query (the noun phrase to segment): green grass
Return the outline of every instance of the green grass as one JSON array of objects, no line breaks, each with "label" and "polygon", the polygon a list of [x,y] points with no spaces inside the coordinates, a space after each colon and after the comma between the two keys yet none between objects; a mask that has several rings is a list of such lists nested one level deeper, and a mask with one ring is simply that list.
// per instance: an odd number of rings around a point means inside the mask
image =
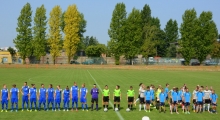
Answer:
[{"label": "green grass", "polygon": [[[217,93],[220,93],[220,72],[190,71],[167,71],[163,70],[159,71],[153,70],[127,70],[105,69],[89,69],[71,68],[49,69],[37,68],[39,69],[29,68],[30,69],[22,68],[21,69],[15,68],[0,68],[0,85],[5,84],[10,88],[12,84],[16,84],[20,89],[23,84],[23,82],[27,81],[29,86],[31,83],[35,83],[37,88],[39,88],[41,83],[44,83],[47,88],[49,84],[57,85],[61,85],[62,88],[64,88],[68,85],[70,88],[75,80],[80,87],[82,83],[86,83],[86,87],[90,90],[95,82],[94,82],[93,78],[96,80],[100,87],[104,88],[105,85],[108,85],[110,89],[112,95],[112,92],[116,85],[120,85],[122,92],[121,111],[119,112],[122,117],[126,120],[140,120],[144,116],[149,116],[153,120],[161,119],[162,120],[192,120],[196,119],[203,120],[218,120],[220,116],[215,114],[205,113],[200,114],[192,113],[192,111],[190,115],[186,115],[181,113],[179,115],[175,114],[171,115],[169,112],[165,113],[160,113],[152,108],[153,111],[151,113],[147,113],[143,111],[139,112],[138,109],[131,112],[126,112],[125,109],[127,108],[126,93],[130,86],[132,85],[138,94],[138,85],[141,81],[146,85],[154,84],[155,85],[161,85],[164,87],[165,83],[170,83],[170,88],[174,86],[181,87],[185,82],[192,92],[196,85],[213,86]],[[107,112],[103,112],[103,109],[97,111],[82,112],[81,109],[77,112],[51,112],[53,111],[46,112],[42,111],[38,112],[16,112],[0,113],[0,120],[9,120],[13,119],[20,120],[30,120],[28,119],[37,120],[41,119],[48,120],[66,120],[70,119],[85,120],[98,120],[118,120],[119,118],[115,112],[111,109]],[[88,95],[87,101],[89,106],[91,105],[90,100],[92,95]],[[99,95],[99,107],[101,107],[101,95]],[[21,99],[19,102],[19,108],[21,108]],[[111,97],[111,103],[112,101],[112,96]],[[9,108],[11,106],[9,103]],[[81,104],[78,105],[81,107]],[[218,109],[220,110],[219,106]]]}]

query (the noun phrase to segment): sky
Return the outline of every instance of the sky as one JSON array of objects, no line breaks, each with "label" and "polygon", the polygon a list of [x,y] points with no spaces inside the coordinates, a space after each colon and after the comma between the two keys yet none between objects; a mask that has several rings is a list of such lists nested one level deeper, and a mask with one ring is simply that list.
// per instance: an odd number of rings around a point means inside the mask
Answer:
[{"label": "sky", "polygon": [[49,18],[49,14],[52,9],[55,5],[60,5],[64,12],[70,4],[76,4],[79,11],[84,14],[84,17],[87,22],[86,33],[85,31],[84,36],[93,36],[97,38],[99,42],[103,44],[107,44],[110,39],[108,35],[108,30],[110,25],[112,14],[116,4],[121,2],[125,3],[126,7],[127,15],[132,11],[132,8],[135,8],[141,10],[145,4],[149,5],[151,9],[151,16],[160,18],[161,25],[161,29],[165,29],[164,28],[168,20],[171,19],[177,20],[179,27],[182,22],[182,15],[184,14],[185,10],[194,8],[197,12],[197,17],[203,11],[211,11],[213,14],[213,19],[215,22],[219,31],[220,31],[220,11],[219,7],[220,3],[220,0],[0,0],[0,47],[10,47],[8,46],[14,47],[13,39],[16,38],[17,33],[16,31],[17,23],[17,19],[23,6],[28,2],[31,4],[32,9],[33,13],[32,12],[32,17],[34,17],[36,8],[44,4],[47,11],[47,18]]}]

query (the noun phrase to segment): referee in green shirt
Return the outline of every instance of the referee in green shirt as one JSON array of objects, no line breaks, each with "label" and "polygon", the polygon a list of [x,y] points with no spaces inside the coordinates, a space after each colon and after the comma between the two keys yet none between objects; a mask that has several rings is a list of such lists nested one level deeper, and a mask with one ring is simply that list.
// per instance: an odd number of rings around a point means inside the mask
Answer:
[{"label": "referee in green shirt", "polygon": [[113,93],[114,109],[115,111],[116,105],[117,103],[118,105],[118,109],[119,111],[120,107],[121,93],[120,86],[118,85],[116,85],[116,88]]},{"label": "referee in green shirt", "polygon": [[132,110],[133,105],[132,105],[134,101],[135,97],[135,91],[134,91],[132,86],[130,86],[130,88],[127,92],[128,108],[131,110]]},{"label": "referee in green shirt", "polygon": [[108,109],[109,100],[110,94],[110,90],[109,90],[107,85],[105,85],[105,89],[103,89],[103,95],[102,93],[103,102],[102,100],[103,106],[103,108],[107,108]]}]

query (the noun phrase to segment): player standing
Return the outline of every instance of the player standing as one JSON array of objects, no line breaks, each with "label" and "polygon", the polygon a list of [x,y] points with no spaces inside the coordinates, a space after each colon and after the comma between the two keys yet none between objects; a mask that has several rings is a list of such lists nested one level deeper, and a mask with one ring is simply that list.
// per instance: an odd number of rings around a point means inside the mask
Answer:
[{"label": "player standing", "polygon": [[193,99],[192,97],[193,105],[193,111],[196,112],[197,104],[196,99],[197,101],[197,94],[199,87],[197,85],[196,87],[192,94],[193,94]]},{"label": "player standing", "polygon": [[85,89],[85,84],[86,83],[82,84],[82,88],[80,90],[80,101],[82,105],[82,109],[84,112],[84,107],[86,107],[86,111],[88,111],[87,100],[86,98],[87,96],[88,91],[86,87]]},{"label": "player standing", "polygon": [[217,100],[218,96],[215,92],[215,90],[212,90],[212,95],[211,93],[210,98],[212,105],[212,112],[210,113],[216,113],[217,114],[216,110],[217,106]]},{"label": "player standing", "polygon": [[[146,108],[146,112],[151,112],[150,111],[150,106],[152,98],[152,91],[151,93],[150,88],[151,87],[147,86],[147,90],[145,92],[145,98]],[[147,111],[147,110],[148,110],[149,111]]]},{"label": "player standing", "polygon": [[118,110],[120,110],[120,106],[121,94],[120,86],[118,85],[116,85],[116,88],[113,93],[114,109],[115,111],[116,107],[116,103],[118,106]]},{"label": "player standing", "polygon": [[134,101],[135,97],[135,91],[134,91],[132,86],[130,86],[130,88],[127,92],[128,108],[131,110],[132,110],[133,105],[132,105]]},{"label": "player standing", "polygon": [[103,89],[102,100],[103,98],[103,108],[107,108],[108,109],[109,100],[110,96],[110,90],[109,90],[107,85],[105,85],[105,89]]},{"label": "player standing", "polygon": [[38,98],[39,104],[39,108],[38,106],[40,112],[42,102],[44,106],[44,110],[46,111],[46,91],[48,91],[44,88],[44,84],[41,84],[41,88],[39,90]]},{"label": "player standing", "polygon": [[167,96],[166,99],[167,103],[169,103],[168,97],[169,91],[169,84],[167,83],[166,85],[165,92]]},{"label": "player standing", "polygon": [[182,99],[182,97],[183,93],[181,88],[180,87],[179,91],[177,87],[178,97],[178,104],[182,107],[182,111],[184,114],[184,110],[182,102],[183,102]]},{"label": "player standing", "polygon": [[5,112],[7,112],[8,106],[8,102],[10,98],[9,97],[9,90],[8,90],[6,85],[4,83],[3,85],[3,89],[1,90],[0,99],[0,100],[2,104],[2,108],[1,112],[3,112],[4,110],[4,106],[5,104]]},{"label": "player standing", "polygon": [[70,91],[68,85],[64,91],[63,89],[63,105],[64,103],[63,107],[63,111],[69,111],[69,107],[70,95]]},{"label": "player standing", "polygon": [[163,108],[164,114],[166,110],[165,109],[165,103],[167,95],[163,88],[161,88],[161,91],[158,98],[159,98],[160,104],[160,108],[159,113],[163,112],[162,111],[161,108]]},{"label": "player standing", "polygon": [[209,112],[210,108],[210,96],[212,93],[213,92],[209,90],[207,86],[206,85],[206,89],[202,92],[204,92],[204,99],[205,103],[203,105],[203,110],[204,112],[207,104],[207,109],[209,113],[210,111]]},{"label": "player standing", "polygon": [[142,87],[140,91],[139,90],[140,95],[139,93],[140,97],[139,100],[140,98],[139,111],[141,111],[142,104],[144,108],[144,110],[146,110],[145,99],[145,86],[144,85],[140,86]]},{"label": "player standing", "polygon": [[136,106],[136,101],[137,103],[140,99],[140,95],[142,90],[143,83],[140,83],[139,86],[139,94],[138,98],[134,101],[134,105]]},{"label": "player standing", "polygon": [[51,102],[52,107],[52,111],[54,111],[54,90],[52,84],[50,84],[48,89],[47,90],[47,111],[49,111],[49,106]]},{"label": "player standing", "polygon": [[[60,89],[60,85],[58,85],[56,90],[55,91],[55,110],[56,112],[56,107],[58,111],[60,111],[61,97],[62,89]],[[57,105],[58,105],[59,106],[57,106]]]},{"label": "player standing", "polygon": [[190,103],[191,97],[191,93],[190,93],[188,88],[185,88],[186,90],[183,95],[184,96],[185,110],[185,114],[190,114],[190,111],[189,113],[190,109]]},{"label": "player standing", "polygon": [[172,96],[172,105],[171,114],[173,114],[172,110],[174,109],[175,106],[175,110],[178,115],[179,113],[178,112],[178,108],[177,104],[178,100],[178,92],[176,87],[175,90],[174,88],[171,96]]},{"label": "player standing", "polygon": [[198,114],[200,110],[200,113],[202,113],[202,109],[203,101],[204,93],[202,91],[202,87],[201,89],[200,87],[199,92],[198,91],[196,95],[197,97],[197,101],[196,99],[197,103],[197,112]]},{"label": "player standing", "polygon": [[10,92],[11,98],[10,96],[11,100],[11,112],[15,111],[14,110],[14,104],[16,104],[16,113],[18,110],[18,106],[19,94],[19,90],[20,89],[16,88],[16,84],[11,85],[14,87],[12,88],[11,88]]},{"label": "player standing", "polygon": [[74,86],[72,86],[70,91],[71,91],[72,107],[72,112],[74,108],[74,102],[76,105],[76,111],[78,111],[78,103],[79,93],[79,89],[76,82],[74,82]]},{"label": "player standing", "polygon": [[32,86],[32,88],[30,88],[29,93],[30,107],[30,112],[32,112],[32,105],[34,102],[35,111],[36,113],[37,109],[36,103],[37,97],[37,89],[35,88],[35,84],[31,84]]},{"label": "player standing", "polygon": [[28,108],[28,102],[29,102],[28,98],[29,90],[29,86],[27,86],[27,82],[24,82],[24,87],[23,85],[21,89],[22,97],[22,111],[24,110],[24,106],[25,102],[26,104],[27,111],[29,111]]},{"label": "player standing", "polygon": [[156,107],[155,94],[155,86],[153,85],[151,85],[151,87],[150,91],[152,96],[151,101],[151,103],[154,107],[155,109]]},{"label": "player standing", "polygon": [[96,89],[96,84],[94,84],[92,89],[91,89],[90,93],[92,96],[92,98],[91,103],[92,101],[91,107],[91,111],[93,111],[94,101],[96,104],[96,111],[98,111],[98,97],[99,91],[97,87]]}]

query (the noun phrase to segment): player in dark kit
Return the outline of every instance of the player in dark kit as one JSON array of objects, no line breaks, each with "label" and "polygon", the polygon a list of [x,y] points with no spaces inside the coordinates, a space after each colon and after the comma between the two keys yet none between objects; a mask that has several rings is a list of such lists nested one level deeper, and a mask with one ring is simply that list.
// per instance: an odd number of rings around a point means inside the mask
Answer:
[{"label": "player in dark kit", "polygon": [[91,107],[91,111],[93,111],[94,101],[96,104],[96,109],[98,112],[98,97],[99,91],[97,87],[96,89],[96,84],[94,84],[94,86],[91,90],[90,95],[91,93],[92,97],[91,103],[92,101]]}]

